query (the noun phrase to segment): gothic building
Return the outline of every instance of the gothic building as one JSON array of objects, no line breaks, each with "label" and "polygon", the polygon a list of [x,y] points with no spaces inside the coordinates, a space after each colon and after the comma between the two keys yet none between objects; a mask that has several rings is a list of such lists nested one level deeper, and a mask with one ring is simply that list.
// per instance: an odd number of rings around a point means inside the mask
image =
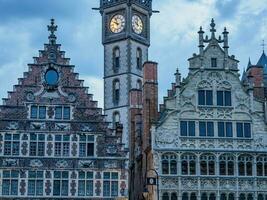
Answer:
[{"label": "gothic building", "polygon": [[12,92],[8,92],[8,98],[3,99],[3,103],[0,107],[0,193],[1,199],[106,199],[115,199],[127,196],[128,190],[127,163],[126,152],[122,143],[122,126],[118,123],[115,129],[109,129],[102,113],[102,109],[97,107],[97,102],[93,100],[93,96],[88,93],[88,88],[83,86],[83,82],[74,71],[74,66],[69,63],[70,59],[65,57],[65,52],[60,49],[61,45],[56,42],[55,32],[57,28],[52,19],[48,29],[51,33],[49,37],[49,43],[44,45],[44,49],[39,52],[39,56],[34,58],[34,63],[29,64],[29,70],[23,74]]},{"label": "gothic building", "polygon": [[[239,80],[238,60],[228,54],[228,33],[225,27],[222,37],[217,38],[214,20],[211,21],[211,37],[204,37],[204,31],[200,27],[199,36],[199,52],[189,59],[189,72],[187,77],[182,80],[178,69],[175,75],[176,79],[172,89],[168,91],[168,96],[164,98],[164,103],[161,107],[160,117],[156,125],[152,127],[154,164],[155,168],[159,173],[160,200],[213,200],[217,199],[224,200],[250,200],[255,199],[262,200],[267,199],[267,137],[266,114],[264,101],[254,97],[253,81],[249,81],[244,84]],[[261,68],[266,68],[260,62]]]}]

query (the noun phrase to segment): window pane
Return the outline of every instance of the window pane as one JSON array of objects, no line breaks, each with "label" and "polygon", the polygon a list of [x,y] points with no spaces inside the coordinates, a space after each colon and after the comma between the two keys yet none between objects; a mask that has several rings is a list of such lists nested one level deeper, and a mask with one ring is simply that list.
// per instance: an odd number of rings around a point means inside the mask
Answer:
[{"label": "window pane", "polygon": [[187,136],[187,122],[185,121],[181,121],[180,126],[181,137],[182,136]]},{"label": "window pane", "polygon": [[39,109],[39,119],[45,119],[46,117],[46,107],[44,106],[40,106]]},{"label": "window pane", "polygon": [[69,156],[69,145],[71,144],[67,143],[63,143],[63,156]]},{"label": "window pane", "polygon": [[87,180],[89,181],[86,181],[86,196],[93,196],[93,181],[89,180],[91,181]]},{"label": "window pane", "polygon": [[17,195],[18,193],[18,180],[11,180],[11,195]]},{"label": "window pane", "polygon": [[217,91],[217,105],[219,106],[223,106],[223,91]]},{"label": "window pane", "polygon": [[163,160],[162,163],[162,173],[165,174],[169,174],[169,162],[167,160]]},{"label": "window pane", "polygon": [[195,136],[195,123],[196,122],[192,121],[187,122],[189,123],[189,136]]},{"label": "window pane", "polygon": [[4,144],[4,155],[11,155],[11,142],[9,141],[5,141]]},{"label": "window pane", "polygon": [[63,117],[65,120],[69,120],[70,118],[70,107],[64,107],[64,110]]},{"label": "window pane", "polygon": [[251,136],[251,127],[250,123],[245,123],[244,126],[244,134],[246,138],[250,138]]},{"label": "window pane", "polygon": [[237,137],[243,137],[243,123],[238,123],[236,124],[237,132]]},{"label": "window pane", "polygon": [[2,187],[2,194],[5,195],[9,195],[10,181],[8,180],[3,180]]},{"label": "window pane", "polygon": [[35,181],[33,180],[29,180],[28,183],[28,195],[33,195],[31,196],[35,195]]},{"label": "window pane", "polygon": [[53,195],[58,196],[60,195],[60,181],[58,180],[54,180],[53,189]]},{"label": "window pane", "polygon": [[31,106],[31,118],[33,119],[37,119],[37,110],[38,110],[37,106]]},{"label": "window pane", "polygon": [[201,105],[205,105],[205,91],[203,90],[199,90],[198,93],[198,104]]},{"label": "window pane", "polygon": [[38,145],[38,156],[44,156],[45,147],[45,143],[43,142],[39,142]]},{"label": "window pane", "polygon": [[103,174],[104,178],[105,179],[110,179],[110,172],[104,172],[104,176]]},{"label": "window pane", "polygon": [[79,180],[78,185],[78,195],[80,196],[84,196],[85,194],[85,180]]},{"label": "window pane", "polygon": [[224,123],[222,122],[218,122],[218,136],[221,137],[225,137],[224,132]]},{"label": "window pane", "polygon": [[94,156],[94,143],[88,143],[87,146],[87,156]]},{"label": "window pane", "polygon": [[111,196],[118,196],[118,182],[116,181],[112,181],[111,184]]},{"label": "window pane", "polygon": [[207,90],[206,93],[206,105],[213,105],[213,92],[211,90]]},{"label": "window pane", "polygon": [[207,175],[207,165],[206,161],[201,161],[200,164],[200,171],[201,175]]},{"label": "window pane", "polygon": [[61,195],[63,196],[67,196],[68,194],[68,180],[63,180],[62,183],[62,190]]},{"label": "window pane", "polygon": [[56,142],[55,145],[55,156],[61,156],[61,143],[60,142]]},{"label": "window pane", "polygon": [[12,154],[15,155],[19,155],[19,148],[20,150],[19,146],[20,148],[20,143],[18,142],[13,142]]},{"label": "window pane", "polygon": [[217,59],[215,58],[211,58],[211,67],[217,67]]},{"label": "window pane", "polygon": [[199,122],[199,136],[206,136],[206,123],[204,122]]},{"label": "window pane", "polygon": [[40,195],[39,196],[43,195],[43,181],[41,180],[37,180],[36,185],[36,195]]},{"label": "window pane", "polygon": [[177,162],[173,160],[170,162],[170,170],[171,174],[177,174]]},{"label": "window pane", "polygon": [[229,163],[228,161],[228,175],[234,175],[234,162],[230,161]]},{"label": "window pane", "polygon": [[233,137],[232,126],[232,122],[226,122],[226,137]]},{"label": "window pane", "polygon": [[80,143],[79,146],[79,156],[81,157],[85,157],[86,155],[86,143]]},{"label": "window pane", "polygon": [[211,136],[210,137],[214,136],[214,123],[212,122],[207,122],[207,136]]},{"label": "window pane", "polygon": [[229,91],[225,91],[225,106],[231,106],[231,92]]},{"label": "window pane", "polygon": [[104,181],[103,186],[103,196],[110,196],[110,182],[108,181]]},{"label": "window pane", "polygon": [[55,119],[62,119],[62,107],[56,107],[55,110]]},{"label": "window pane", "polygon": [[35,142],[30,142],[30,156],[36,156],[36,149],[37,143]]}]

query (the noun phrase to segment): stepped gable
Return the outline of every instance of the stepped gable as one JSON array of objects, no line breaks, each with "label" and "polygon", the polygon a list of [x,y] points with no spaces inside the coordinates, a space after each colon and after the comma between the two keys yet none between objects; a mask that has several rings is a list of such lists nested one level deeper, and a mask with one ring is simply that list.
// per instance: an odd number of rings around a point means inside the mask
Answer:
[{"label": "stepped gable", "polygon": [[[50,34],[48,38],[49,42],[44,45],[44,49],[39,51],[39,56],[34,57],[34,63],[28,64],[29,70],[23,74],[23,78],[18,78],[18,84],[14,86],[13,91],[8,91],[8,98],[3,98],[3,105],[0,106],[0,130],[7,130],[10,124],[15,124],[15,130],[24,130],[31,129],[31,125],[34,120],[45,124],[43,131],[52,131],[56,129],[58,121],[54,119],[56,105],[71,106],[71,119],[68,121],[62,121],[70,124],[69,134],[77,131],[92,132],[101,134],[105,134],[106,137],[99,137],[100,143],[107,144],[117,144],[119,140],[120,135],[113,135],[114,131],[107,128],[108,123],[104,121],[105,117],[102,113],[102,109],[98,108],[97,101],[93,101],[93,95],[88,93],[88,87],[83,86],[84,81],[79,79],[78,73],[73,72],[75,66],[70,64],[70,58],[65,58],[65,52],[61,50],[61,45],[56,42],[57,38],[55,34],[57,27],[52,18],[51,23],[48,27]],[[41,105],[46,106],[47,112],[47,118],[44,120],[36,120],[30,119],[30,107],[33,105],[39,106]],[[99,150],[100,155],[104,155],[104,149],[102,145],[102,150]]]}]

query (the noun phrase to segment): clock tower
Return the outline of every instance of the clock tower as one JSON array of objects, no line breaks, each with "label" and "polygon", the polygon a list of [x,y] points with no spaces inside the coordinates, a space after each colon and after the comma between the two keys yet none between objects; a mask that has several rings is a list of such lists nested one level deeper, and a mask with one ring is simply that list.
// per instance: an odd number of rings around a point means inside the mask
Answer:
[{"label": "clock tower", "polygon": [[142,84],[143,74],[142,69],[143,63],[148,60],[148,50],[150,43],[150,18],[152,14],[152,0],[100,0],[100,12],[102,16],[102,32],[102,40],[104,47],[104,111],[108,121],[112,122],[113,128],[116,128],[116,124],[121,123],[123,126],[123,134],[122,141],[128,149],[131,143],[130,138],[131,121],[129,112],[130,106],[130,100],[129,91],[133,89],[142,89]]}]

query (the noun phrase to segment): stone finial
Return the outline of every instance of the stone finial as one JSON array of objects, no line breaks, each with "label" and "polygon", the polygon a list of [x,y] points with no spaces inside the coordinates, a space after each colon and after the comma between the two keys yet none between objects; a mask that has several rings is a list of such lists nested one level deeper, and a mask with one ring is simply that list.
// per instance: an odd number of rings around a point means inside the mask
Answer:
[{"label": "stone finial", "polygon": [[55,33],[57,30],[57,25],[55,25],[55,20],[53,19],[51,19],[51,24],[47,26],[48,30],[49,32],[50,30],[50,34],[48,38],[49,39],[49,43],[51,44],[55,44],[56,42],[57,37],[56,37]]},{"label": "stone finial", "polygon": [[175,76],[176,82],[176,86],[180,86],[181,82],[181,75],[178,68],[176,70]]},{"label": "stone finial", "polygon": [[227,30],[225,26],[224,31],[222,34],[223,34],[223,38],[224,46],[223,47],[226,55],[228,55],[228,48],[229,50],[228,41],[228,36],[229,32]]},{"label": "stone finial", "polygon": [[211,37],[211,39],[215,39],[215,34],[216,30],[215,27],[216,25],[213,18],[212,18],[210,26],[211,26],[211,29],[210,30],[212,34]]},{"label": "stone finial", "polygon": [[204,47],[204,30],[203,32],[202,27],[201,25],[199,32],[198,31],[199,37],[199,49],[200,55],[203,55]]}]

